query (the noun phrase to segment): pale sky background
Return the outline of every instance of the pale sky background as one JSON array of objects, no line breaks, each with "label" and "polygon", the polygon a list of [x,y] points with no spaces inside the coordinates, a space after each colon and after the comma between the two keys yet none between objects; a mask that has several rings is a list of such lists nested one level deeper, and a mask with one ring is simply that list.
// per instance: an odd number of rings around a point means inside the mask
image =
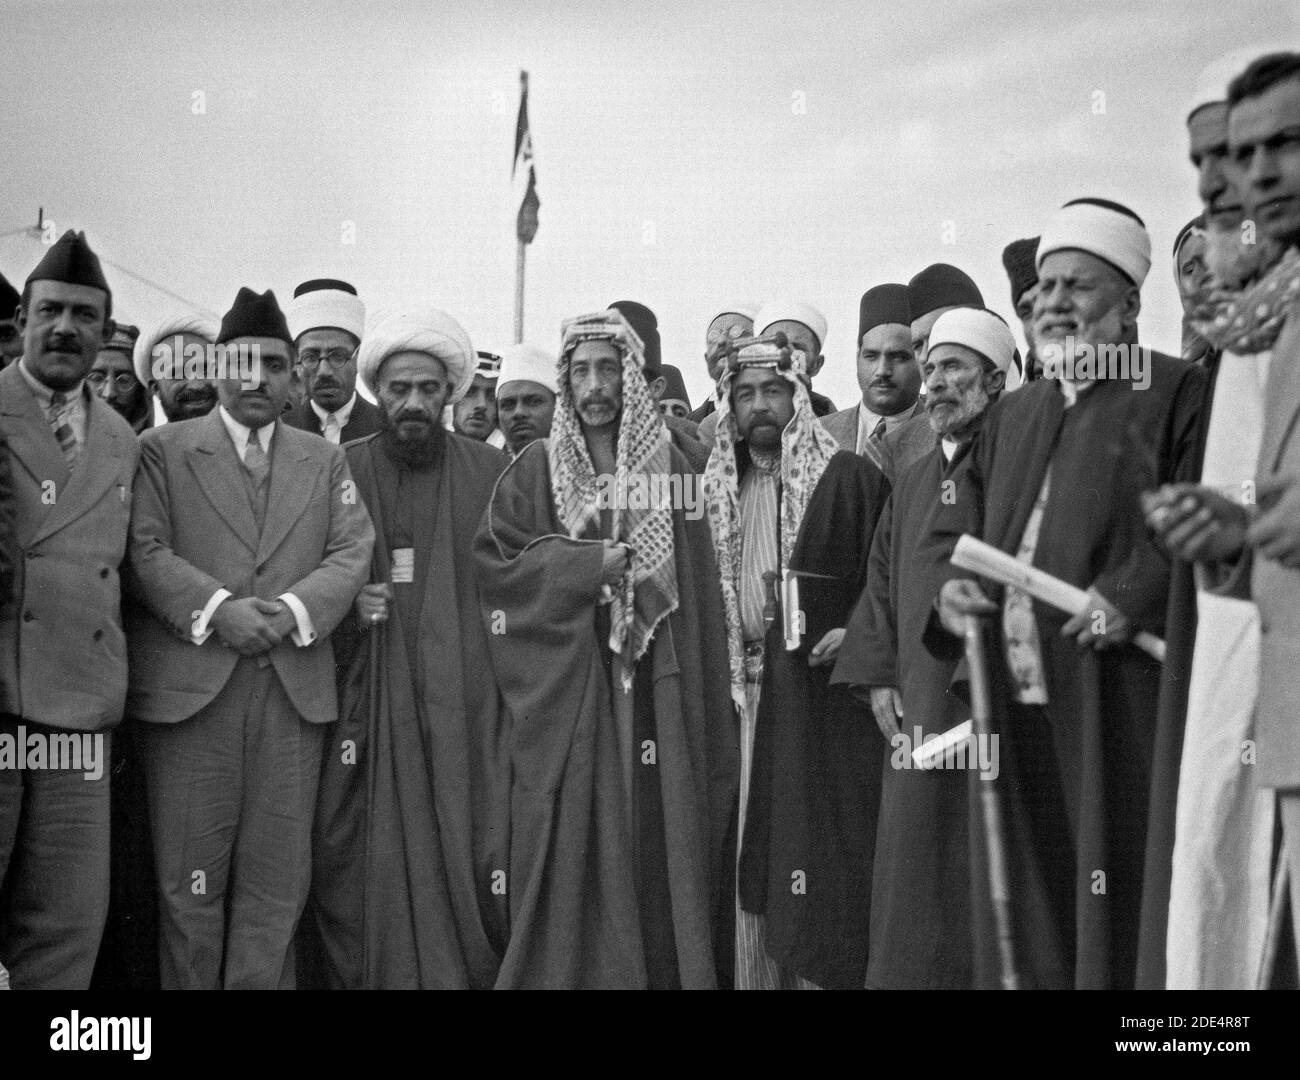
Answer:
[{"label": "pale sky background", "polygon": [[[1182,120],[1197,69],[1230,47],[1263,40],[1300,41],[1300,6],[1274,0],[1103,2],[815,2],[499,3],[489,0],[146,3],[0,0],[3,235],[35,223],[38,205],[59,229],[81,227],[100,254],[217,313],[226,310],[240,285],[274,289],[284,303],[305,277],[340,276],[354,283],[371,310],[416,297],[451,311],[480,348],[502,348],[512,335],[515,243],[510,171],[520,68],[528,69],[541,227],[528,253],[525,339],[555,349],[561,320],[630,297],[658,312],[665,360],[682,366],[695,404],[706,391],[702,336],[711,316],[735,301],[789,297],[817,304],[830,321],[819,388],[844,408],[859,397],[853,364],[858,298],[865,289],[946,260],[971,273],[996,311],[1012,315],[1000,251],[1010,239],[1035,234],[1056,205],[1084,194],[1121,199],[1148,222],[1155,260],[1143,294],[1143,341],[1176,352],[1179,320],[1169,249],[1178,227],[1198,209]],[[120,318],[145,324],[179,306],[106,266]],[[18,288],[41,254],[38,242],[20,233],[0,238],[0,268]]]}]

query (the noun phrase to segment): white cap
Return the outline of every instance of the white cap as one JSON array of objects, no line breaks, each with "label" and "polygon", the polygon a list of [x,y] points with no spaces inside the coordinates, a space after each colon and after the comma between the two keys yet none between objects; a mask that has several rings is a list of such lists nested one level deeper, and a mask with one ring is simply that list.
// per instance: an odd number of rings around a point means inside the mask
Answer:
[{"label": "white cap", "polygon": [[365,307],[353,288],[345,282],[329,279],[317,279],[298,286],[285,314],[290,333],[295,341],[309,330],[331,327],[350,333],[359,341],[364,336]]},{"label": "white cap", "polygon": [[949,344],[961,345],[973,350],[993,363],[1000,370],[1006,373],[1011,366],[1016,348],[1014,338],[1007,324],[996,315],[986,310],[956,308],[941,315],[934,324],[929,336],[929,349],[932,353],[936,345]]},{"label": "white cap", "polygon": [[142,332],[135,343],[133,354],[133,364],[136,376],[140,383],[146,386],[153,381],[152,370],[152,355],[155,347],[169,337],[180,334],[194,334],[209,343],[214,342],[219,332],[219,321],[211,317],[195,313],[188,313],[168,317]]},{"label": "white cap", "polygon": [[428,306],[419,306],[379,313],[371,321],[371,327],[362,340],[358,355],[358,373],[366,387],[375,394],[375,379],[384,360],[395,353],[406,351],[423,352],[441,361],[447,367],[447,374],[453,385],[450,402],[459,401],[469,389],[475,373],[477,355],[467,333],[455,319],[444,311]]},{"label": "white cap", "polygon": [[529,381],[544,387],[553,394],[558,394],[557,361],[555,355],[536,345],[524,343],[509,346],[501,353],[501,366],[497,380],[497,391],[499,395],[508,383],[519,381]]},{"label": "white cap", "polygon": [[778,300],[764,303],[754,317],[754,335],[761,335],[774,323],[784,321],[796,321],[809,328],[817,338],[820,346],[824,351],[826,342],[827,324],[825,316],[817,309],[811,305],[803,302]]},{"label": "white cap", "polygon": [[1145,226],[1133,216],[1090,201],[1077,200],[1065,205],[1054,214],[1043,229],[1036,257],[1036,268],[1040,270],[1046,256],[1056,251],[1074,249],[1085,251],[1115,266],[1140,288],[1151,266],[1151,241]]}]

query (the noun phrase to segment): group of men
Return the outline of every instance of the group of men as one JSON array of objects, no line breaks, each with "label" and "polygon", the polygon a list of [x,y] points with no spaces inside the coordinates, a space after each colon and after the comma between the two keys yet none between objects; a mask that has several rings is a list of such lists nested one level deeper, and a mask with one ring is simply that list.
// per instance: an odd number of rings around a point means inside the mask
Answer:
[{"label": "group of men", "polygon": [[[812,387],[825,361],[827,318],[809,302],[733,303],[703,333],[712,396],[692,412],[679,370],[663,363],[656,313],[629,299],[563,322],[559,352],[528,344],[482,353],[447,312],[419,305],[370,315],[348,282],[306,280],[283,309],[273,293],[241,289],[220,323],[185,315],[143,331],[114,322],[111,289],[84,235],[65,233],[1,309],[0,434],[0,964],[14,987],[327,988],[1228,988],[1293,984],[1300,915],[1300,621],[1300,53],[1259,51],[1229,55],[1204,72],[1186,120],[1204,211],[1175,239],[1172,268],[1187,317],[1181,358],[1147,349],[1137,330],[1152,241],[1134,210],[1103,198],[1073,198],[1003,256],[1027,352],[963,270],[940,263],[862,294],[855,343],[861,400],[841,411]],[[984,684],[989,707],[972,736],[962,733]],[[981,564],[960,555],[977,540],[996,550]]]}]

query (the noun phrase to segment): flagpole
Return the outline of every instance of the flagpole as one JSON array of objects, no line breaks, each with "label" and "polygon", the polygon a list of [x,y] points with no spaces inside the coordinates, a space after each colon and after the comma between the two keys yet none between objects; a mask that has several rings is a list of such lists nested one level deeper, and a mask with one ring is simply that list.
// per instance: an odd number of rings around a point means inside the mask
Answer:
[{"label": "flagpole", "polygon": [[523,337],[524,302],[525,258],[526,244],[520,239],[517,244],[515,289],[514,326],[514,344],[522,343]]}]

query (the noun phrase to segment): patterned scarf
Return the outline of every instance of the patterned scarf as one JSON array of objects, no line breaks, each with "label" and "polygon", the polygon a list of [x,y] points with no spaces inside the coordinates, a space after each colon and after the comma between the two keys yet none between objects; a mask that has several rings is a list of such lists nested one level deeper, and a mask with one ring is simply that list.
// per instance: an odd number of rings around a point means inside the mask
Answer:
[{"label": "patterned scarf", "polygon": [[1237,290],[1229,290],[1212,277],[1204,288],[1193,295],[1190,321],[1195,330],[1214,346],[1237,355],[1251,355],[1271,349],[1293,307],[1300,298],[1300,250],[1291,248],[1261,276]]},{"label": "patterned scarf", "polygon": [[[727,629],[732,699],[742,711],[745,707],[745,673],[739,597],[743,528],[739,510],[740,479],[736,463],[736,445],[740,440],[729,397],[734,373],[729,367],[719,380],[716,391],[718,419],[715,442],[703,474],[702,485],[721,575],[721,586]],[[780,526],[781,530],[780,571],[783,580],[808,502],[838,445],[816,418],[803,378],[803,362],[796,359],[789,369],[780,373],[794,386],[794,415],[782,433],[779,465],[781,488]],[[769,367],[779,351],[769,346],[754,345],[740,351],[741,364],[748,358]]]},{"label": "patterned scarf", "polygon": [[[665,496],[672,468],[669,435],[643,376],[643,343],[617,310],[567,321],[562,329],[564,340],[557,370],[559,388],[548,449],[549,465],[557,513],[570,538],[578,538],[594,523],[598,526],[603,502],[613,511],[613,538],[631,546],[629,570],[612,596],[609,647],[623,659],[624,689],[630,689],[634,664],[645,653],[660,621],[678,607],[672,508],[666,498],[650,498],[645,508],[630,508],[622,493],[648,492]],[[615,477],[597,477],[572,397],[568,371],[573,349],[582,340],[604,340],[616,345],[622,356],[622,409],[617,440]]]}]

